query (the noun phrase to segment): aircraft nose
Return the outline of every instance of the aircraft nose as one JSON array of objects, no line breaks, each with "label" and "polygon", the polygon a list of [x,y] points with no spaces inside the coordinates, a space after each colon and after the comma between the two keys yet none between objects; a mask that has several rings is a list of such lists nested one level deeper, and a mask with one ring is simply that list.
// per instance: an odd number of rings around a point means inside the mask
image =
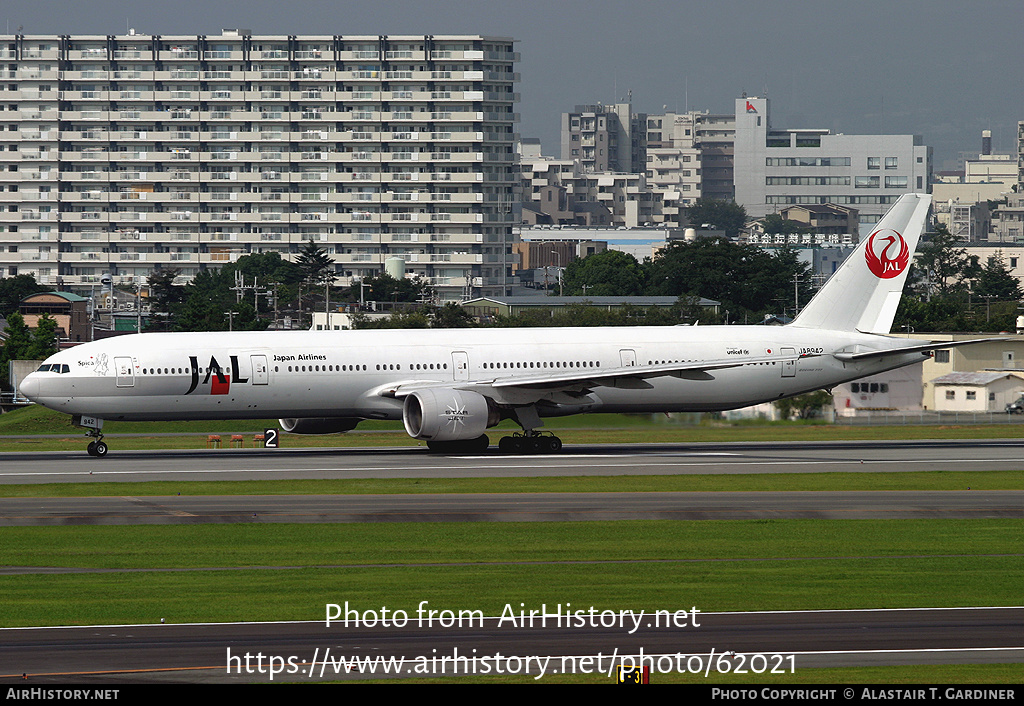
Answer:
[{"label": "aircraft nose", "polygon": [[38,377],[34,372],[25,377],[19,384],[19,392],[27,398],[34,401],[40,392],[40,382]]}]

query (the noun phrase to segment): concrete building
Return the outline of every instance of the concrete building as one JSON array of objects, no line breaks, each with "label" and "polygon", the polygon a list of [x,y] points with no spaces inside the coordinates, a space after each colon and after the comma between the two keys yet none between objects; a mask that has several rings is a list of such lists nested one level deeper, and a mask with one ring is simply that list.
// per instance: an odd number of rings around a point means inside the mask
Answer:
[{"label": "concrete building", "polygon": [[930,185],[931,152],[916,135],[853,135],[833,134],[827,129],[782,129],[772,125],[769,99],[743,97],[736,100],[734,149],[736,201],[746,208],[748,215],[757,218],[791,205],[834,204],[855,208],[859,211],[861,224],[869,225],[876,222],[900,196],[906,193],[927,191]]},{"label": "concrete building", "polygon": [[568,240],[558,239],[559,231],[547,232],[548,238],[534,239],[524,239],[514,245],[514,251],[517,256],[516,270],[528,270],[549,267],[565,268],[571,261],[608,250],[608,243],[582,239]]},{"label": "concrete building", "polygon": [[[935,351],[934,357],[924,360],[922,378],[924,382],[922,404],[924,408],[930,410],[939,409],[940,398],[945,398],[945,393],[937,393],[935,382],[939,379],[954,373],[1002,372],[1024,375],[1024,336],[1014,335],[1005,335],[998,340],[962,347]],[[975,334],[913,334],[911,338],[938,341],[969,340],[980,337]],[[995,411],[1002,411],[1001,407]]]},{"label": "concrete building", "polygon": [[[648,228],[624,228],[574,227],[548,228],[542,227],[521,228],[520,237],[523,243],[555,241],[573,242],[580,258],[606,249],[622,251],[631,255],[641,262],[646,258],[652,257],[671,240],[684,237],[681,230],[666,227]],[[551,262],[545,264],[554,265],[558,263]]]},{"label": "concrete building", "polygon": [[407,261],[407,272],[427,278],[444,300],[500,291],[510,268],[514,196],[519,180],[515,150],[516,54],[511,38],[476,36],[255,36],[244,30],[225,30],[220,36],[70,36],[0,36],[0,145],[0,271],[5,275],[26,273],[66,289],[92,284],[109,272],[116,286],[138,281],[155,268],[180,268],[186,278],[249,253],[273,251],[290,258],[306,240],[318,242],[335,260],[340,284],[382,272],[385,259],[396,254]]},{"label": "concrete building", "polygon": [[557,160],[542,156],[524,156],[521,162],[522,208],[521,221],[527,225],[563,225],[633,227],[665,222],[663,193],[650,189],[645,174],[610,172],[590,172],[575,160]]},{"label": "concrete building", "polygon": [[1014,244],[1020,245],[1024,243],[1024,195],[1014,193],[1008,196],[1006,204],[999,206],[997,210],[991,214],[988,238],[990,242]]},{"label": "concrete building", "polygon": [[836,417],[853,417],[879,411],[920,411],[922,407],[922,364],[919,363],[861,379],[857,381],[838,385],[833,390],[833,402]]},{"label": "concrete building", "polygon": [[[734,199],[733,146],[735,135],[735,117],[731,115],[718,115],[703,111],[692,111],[683,113],[668,112],[657,115],[647,115],[647,170],[648,182],[652,188],[666,191],[666,212],[670,201],[678,201],[678,206],[684,208],[702,197],[726,200]],[[674,191],[679,194],[670,195]]]},{"label": "concrete building", "polygon": [[563,113],[561,119],[561,159],[578,161],[583,172],[641,172],[646,162],[646,115],[633,113],[631,103],[607,105],[602,104],[586,105],[576,105],[572,113]]},{"label": "concrete building", "polygon": [[[1018,169],[1016,155],[991,153],[991,133],[987,130],[982,132],[982,151],[973,157],[964,159],[964,172],[937,178],[932,187],[935,222],[943,224],[955,235],[969,242],[982,241],[1014,243],[1022,241],[1019,222],[1012,206],[999,208],[1003,212],[993,218],[992,203],[1014,198],[1017,189]],[[1015,227],[1017,233],[1010,233]]]}]

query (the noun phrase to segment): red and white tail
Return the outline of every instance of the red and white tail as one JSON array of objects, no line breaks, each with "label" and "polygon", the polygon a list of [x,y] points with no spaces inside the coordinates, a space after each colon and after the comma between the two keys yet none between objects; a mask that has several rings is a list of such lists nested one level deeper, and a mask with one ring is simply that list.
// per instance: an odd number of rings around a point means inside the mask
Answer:
[{"label": "red and white tail", "polygon": [[907,194],[899,199],[877,224],[869,237],[865,238],[790,325],[798,327],[881,334],[889,334],[910,266],[910,262],[926,223],[931,197],[927,194]]}]

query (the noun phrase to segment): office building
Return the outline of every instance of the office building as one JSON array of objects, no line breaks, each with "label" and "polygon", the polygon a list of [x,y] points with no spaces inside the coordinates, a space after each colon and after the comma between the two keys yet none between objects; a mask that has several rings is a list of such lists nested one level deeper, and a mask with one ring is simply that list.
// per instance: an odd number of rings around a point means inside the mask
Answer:
[{"label": "office building", "polygon": [[833,134],[829,129],[782,129],[772,126],[769,99],[743,97],[736,100],[734,153],[736,201],[745,207],[748,215],[757,218],[791,205],[834,204],[858,209],[861,224],[873,224],[905,193],[926,192],[930,189],[931,151],[916,135],[855,135]]}]

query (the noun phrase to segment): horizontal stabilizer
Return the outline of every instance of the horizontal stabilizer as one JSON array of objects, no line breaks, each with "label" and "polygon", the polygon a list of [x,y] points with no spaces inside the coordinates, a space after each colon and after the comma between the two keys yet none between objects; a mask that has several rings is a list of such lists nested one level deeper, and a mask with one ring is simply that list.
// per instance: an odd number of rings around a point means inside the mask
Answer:
[{"label": "horizontal stabilizer", "polygon": [[1000,338],[986,338],[966,341],[948,342],[933,342],[897,348],[877,350],[861,350],[864,346],[855,346],[859,350],[847,351],[838,351],[832,354],[836,359],[844,361],[854,361],[902,355],[909,353],[918,352],[924,353],[933,350],[946,349],[985,342],[1005,340]]}]

